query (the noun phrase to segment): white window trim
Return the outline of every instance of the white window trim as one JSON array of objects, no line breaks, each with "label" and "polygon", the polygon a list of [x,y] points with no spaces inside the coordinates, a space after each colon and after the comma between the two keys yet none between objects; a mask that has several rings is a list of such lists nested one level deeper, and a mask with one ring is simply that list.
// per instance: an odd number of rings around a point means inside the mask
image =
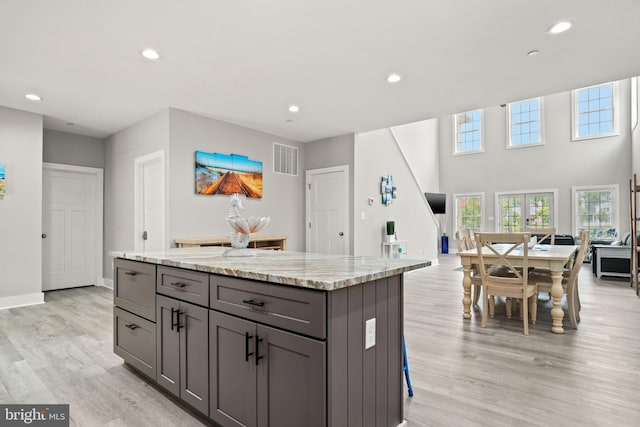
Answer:
[{"label": "white window trim", "polygon": [[[620,135],[619,128],[620,105],[619,94],[619,81],[614,81],[581,88],[571,91],[571,114],[572,136],[572,141],[579,141],[592,139],[605,138]],[[577,95],[578,91],[595,87],[601,86],[606,84],[612,84],[612,98],[613,113],[612,117],[613,121],[612,126],[612,130],[610,133],[604,134],[593,135],[578,137],[578,100]]]},{"label": "white window trim", "polygon": [[508,104],[507,109],[507,135],[508,135],[506,143],[507,144],[506,149],[517,149],[535,147],[540,146],[545,144],[544,125],[544,108],[543,97],[535,97],[533,98],[525,99],[518,102],[528,101],[538,99],[539,101],[539,112],[540,116],[539,123],[540,128],[539,130],[540,138],[540,142],[535,143],[531,143],[519,145],[512,145],[512,121],[511,106],[516,102]]},{"label": "white window trim", "polygon": [[619,219],[620,209],[619,186],[618,184],[611,184],[607,185],[598,185],[576,186],[572,186],[571,190],[572,194],[572,228],[574,235],[578,235],[577,212],[577,193],[580,191],[586,191],[593,190],[591,191],[613,190],[613,207],[614,205],[613,221],[616,232],[620,233],[620,224]]},{"label": "white window trim", "polygon": [[485,229],[485,192],[470,192],[468,193],[453,193],[454,215],[454,227],[458,228],[458,210],[457,197],[480,197],[480,201],[481,205],[480,207],[481,211],[481,218],[480,229],[483,230]]},{"label": "white window trim", "polygon": [[[475,154],[482,153],[485,151],[485,136],[484,131],[485,127],[484,122],[484,109],[476,109],[454,114],[452,115],[453,133],[453,155],[455,156]],[[457,129],[457,115],[466,113],[473,111],[480,111],[481,141],[481,146],[479,150],[471,151],[458,152],[457,149],[458,142],[457,137],[458,136]]]},{"label": "white window trim", "polygon": [[558,196],[558,189],[528,189],[530,190],[510,191],[495,192],[495,203],[494,207],[495,217],[496,218],[494,227],[496,232],[502,232],[501,227],[502,222],[500,220],[501,216],[500,196],[509,195],[513,195],[545,193],[553,193],[553,201],[554,205],[553,214],[553,226],[558,230],[558,207],[559,203]]}]

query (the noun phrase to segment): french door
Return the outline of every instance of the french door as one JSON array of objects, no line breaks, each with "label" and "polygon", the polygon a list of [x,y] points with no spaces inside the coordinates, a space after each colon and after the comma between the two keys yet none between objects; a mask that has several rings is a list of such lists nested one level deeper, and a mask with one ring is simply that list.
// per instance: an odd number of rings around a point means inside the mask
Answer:
[{"label": "french door", "polygon": [[555,209],[555,200],[557,197],[555,191],[543,191],[541,192],[497,193],[496,198],[497,203],[496,212],[498,216],[497,227],[498,231],[505,232],[518,232],[530,229],[555,227],[556,220]]}]

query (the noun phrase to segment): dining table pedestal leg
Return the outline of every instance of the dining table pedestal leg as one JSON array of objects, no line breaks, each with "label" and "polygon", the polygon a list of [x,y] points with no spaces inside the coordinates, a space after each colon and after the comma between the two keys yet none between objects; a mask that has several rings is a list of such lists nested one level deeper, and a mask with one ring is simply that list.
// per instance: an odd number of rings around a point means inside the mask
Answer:
[{"label": "dining table pedestal leg", "polygon": [[471,277],[470,273],[471,267],[470,265],[463,265],[464,276],[463,281],[464,294],[462,302],[463,302],[463,308],[464,312],[463,315],[464,319],[470,319],[471,317],[470,309],[471,303]]},{"label": "dining table pedestal leg", "polygon": [[553,300],[553,306],[551,310],[552,322],[551,332],[560,334],[564,333],[563,324],[564,313],[562,307],[562,298],[564,293],[562,286],[562,271],[551,270],[552,284],[551,291],[550,293]]}]

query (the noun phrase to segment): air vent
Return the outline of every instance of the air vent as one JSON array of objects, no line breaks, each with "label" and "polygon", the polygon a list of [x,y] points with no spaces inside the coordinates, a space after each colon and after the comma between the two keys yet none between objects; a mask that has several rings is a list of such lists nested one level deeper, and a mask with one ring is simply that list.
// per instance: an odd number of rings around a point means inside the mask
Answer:
[{"label": "air vent", "polygon": [[296,176],[298,175],[298,148],[281,144],[274,143],[273,148],[273,156],[274,160],[273,165],[273,169],[274,173]]}]

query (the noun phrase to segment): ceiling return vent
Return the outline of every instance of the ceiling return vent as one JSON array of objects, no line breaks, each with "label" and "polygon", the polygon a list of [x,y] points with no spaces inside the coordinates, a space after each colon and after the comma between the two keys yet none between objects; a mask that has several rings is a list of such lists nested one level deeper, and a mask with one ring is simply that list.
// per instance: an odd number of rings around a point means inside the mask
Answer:
[{"label": "ceiling return vent", "polygon": [[273,143],[273,172],[281,174],[296,176],[298,175],[298,148],[277,143]]}]

